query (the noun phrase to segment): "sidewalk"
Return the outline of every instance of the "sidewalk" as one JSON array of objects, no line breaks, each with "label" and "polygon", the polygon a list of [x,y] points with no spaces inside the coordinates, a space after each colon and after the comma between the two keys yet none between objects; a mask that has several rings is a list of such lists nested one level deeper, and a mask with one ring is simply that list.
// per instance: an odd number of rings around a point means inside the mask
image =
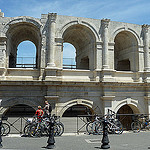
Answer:
[{"label": "sidewalk", "polygon": [[[65,134],[63,136],[59,137],[55,137],[55,142],[56,140],[55,146],[56,146],[55,150],[96,150],[100,149],[101,145],[102,135],[93,135],[81,134],[77,135]],[[110,150],[148,150],[148,149],[150,146],[150,132],[142,132],[138,133],[129,132],[125,133],[121,134],[123,135],[108,135],[110,143]],[[47,143],[48,137],[37,138],[21,137],[2,137],[3,143],[2,141],[3,147],[2,149],[13,150],[15,149],[20,150],[44,150],[47,145]]]}]

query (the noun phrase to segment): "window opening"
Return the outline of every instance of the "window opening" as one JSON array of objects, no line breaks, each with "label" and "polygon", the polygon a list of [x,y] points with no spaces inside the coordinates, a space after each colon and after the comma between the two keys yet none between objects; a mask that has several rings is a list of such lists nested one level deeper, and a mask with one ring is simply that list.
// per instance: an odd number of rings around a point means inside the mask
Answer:
[{"label": "window opening", "polygon": [[63,43],[63,69],[76,69],[76,59],[75,61],[76,55],[76,50],[74,46],[72,44],[68,43]]},{"label": "window opening", "polygon": [[17,56],[17,60],[16,67],[19,68],[36,68],[36,47],[32,42],[28,41],[24,41],[22,42],[18,45]]}]

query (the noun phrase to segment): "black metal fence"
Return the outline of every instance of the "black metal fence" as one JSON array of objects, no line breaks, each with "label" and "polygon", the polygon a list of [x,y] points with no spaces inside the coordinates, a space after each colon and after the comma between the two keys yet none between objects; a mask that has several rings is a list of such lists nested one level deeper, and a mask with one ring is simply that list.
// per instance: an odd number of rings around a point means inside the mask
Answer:
[{"label": "black metal fence", "polygon": [[[60,118],[61,121],[64,125],[65,129],[65,133],[81,133],[86,132],[86,126],[89,121],[94,121],[95,115],[79,115],[76,117],[64,117]],[[23,130],[27,119],[31,118],[31,120],[33,116],[23,117],[24,116],[16,117],[5,117],[1,120],[6,123],[10,126],[10,134],[23,134]],[[126,121],[125,119],[130,116],[132,119],[129,125],[130,127],[132,122],[133,121],[138,118],[144,116],[150,116],[150,114],[116,114],[116,119],[117,117],[122,123],[122,121]],[[123,126],[124,128],[124,130],[129,130],[124,126],[129,122],[124,122]],[[97,116],[102,117],[104,116],[100,114]],[[119,119],[120,116],[121,119]]]}]

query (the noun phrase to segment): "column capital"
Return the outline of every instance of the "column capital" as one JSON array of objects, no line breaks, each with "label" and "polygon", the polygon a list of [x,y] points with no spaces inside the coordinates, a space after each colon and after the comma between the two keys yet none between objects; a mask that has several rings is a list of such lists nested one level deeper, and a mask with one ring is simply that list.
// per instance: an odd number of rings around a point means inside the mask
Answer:
[{"label": "column capital", "polygon": [[101,21],[102,25],[104,28],[108,28],[108,27],[110,20],[111,19],[102,19]]},{"label": "column capital", "polygon": [[48,13],[48,18],[50,22],[55,22],[57,17],[57,13]]},{"label": "column capital", "polygon": [[150,25],[146,24],[143,24],[142,27],[144,29],[145,33],[148,33],[148,29]]}]

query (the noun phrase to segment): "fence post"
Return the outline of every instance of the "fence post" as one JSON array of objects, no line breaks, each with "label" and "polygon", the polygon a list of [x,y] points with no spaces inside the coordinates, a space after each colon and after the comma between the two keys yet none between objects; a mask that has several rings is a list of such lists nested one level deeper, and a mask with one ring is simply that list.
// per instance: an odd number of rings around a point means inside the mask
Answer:
[{"label": "fence post", "polygon": [[49,130],[49,137],[47,142],[48,144],[46,147],[46,149],[54,149],[55,147],[54,142],[55,144],[54,133],[54,123],[55,121],[53,116],[51,117],[50,118],[49,127],[48,132]]},{"label": "fence post", "polygon": [[102,142],[101,149],[109,149],[110,148],[108,136],[108,129],[107,131],[108,127],[107,125],[108,123],[106,119],[104,119],[103,122],[103,135]]}]

